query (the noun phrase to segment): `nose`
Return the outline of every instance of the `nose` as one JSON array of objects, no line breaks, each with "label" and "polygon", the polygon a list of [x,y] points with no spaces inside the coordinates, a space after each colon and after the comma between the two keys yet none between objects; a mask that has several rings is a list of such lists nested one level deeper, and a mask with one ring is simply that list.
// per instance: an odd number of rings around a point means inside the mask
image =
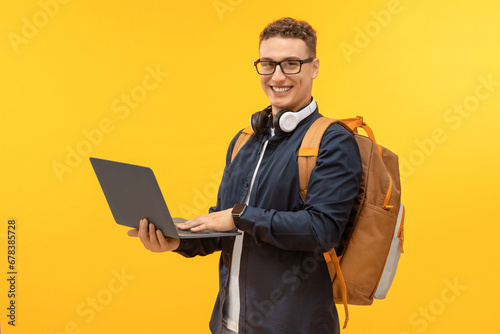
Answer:
[{"label": "nose", "polygon": [[276,82],[280,82],[285,80],[286,79],[286,75],[282,72],[281,65],[277,65],[275,69],[275,71],[272,76],[273,81]]}]

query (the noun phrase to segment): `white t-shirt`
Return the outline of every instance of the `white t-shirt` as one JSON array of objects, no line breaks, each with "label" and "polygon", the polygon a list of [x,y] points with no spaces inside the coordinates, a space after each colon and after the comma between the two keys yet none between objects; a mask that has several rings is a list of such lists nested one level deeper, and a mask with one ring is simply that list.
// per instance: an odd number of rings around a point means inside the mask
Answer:
[{"label": "white t-shirt", "polygon": [[[239,326],[240,301],[239,288],[239,276],[241,255],[244,232],[240,235],[236,236],[233,249],[232,256],[231,268],[229,276],[229,287],[226,298],[224,308],[224,320],[228,329],[235,332],[238,332]],[[250,185],[244,203],[248,205],[252,188],[255,180],[255,178],[266,149],[268,141],[265,141],[256,167],[253,174]],[[271,129],[271,137],[274,136],[274,129]]]}]

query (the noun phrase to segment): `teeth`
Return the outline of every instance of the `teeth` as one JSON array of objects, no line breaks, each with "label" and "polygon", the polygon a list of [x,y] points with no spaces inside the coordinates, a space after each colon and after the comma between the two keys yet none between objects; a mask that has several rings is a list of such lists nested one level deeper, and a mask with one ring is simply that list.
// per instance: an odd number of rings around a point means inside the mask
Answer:
[{"label": "teeth", "polygon": [[274,92],[280,93],[284,93],[290,90],[292,88],[290,87],[277,87],[273,86],[272,88]]}]

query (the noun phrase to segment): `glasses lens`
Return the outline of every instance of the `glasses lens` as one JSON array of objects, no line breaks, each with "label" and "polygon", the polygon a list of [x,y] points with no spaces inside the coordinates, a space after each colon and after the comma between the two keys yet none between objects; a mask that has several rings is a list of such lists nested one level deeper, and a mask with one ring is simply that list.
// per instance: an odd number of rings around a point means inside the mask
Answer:
[{"label": "glasses lens", "polygon": [[291,60],[286,60],[288,61],[283,61],[281,64],[282,69],[285,74],[294,74],[299,73],[301,68],[301,64],[299,61]]},{"label": "glasses lens", "polygon": [[273,73],[276,65],[274,62],[264,61],[257,63],[257,69],[260,74],[269,74]]}]

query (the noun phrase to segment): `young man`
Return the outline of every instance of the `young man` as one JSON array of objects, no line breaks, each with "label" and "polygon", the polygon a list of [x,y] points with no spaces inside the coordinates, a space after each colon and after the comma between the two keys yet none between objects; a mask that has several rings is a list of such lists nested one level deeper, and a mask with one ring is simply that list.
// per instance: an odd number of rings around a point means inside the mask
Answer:
[{"label": "young man", "polygon": [[307,129],[320,115],[311,94],[313,81],[318,75],[319,61],[316,57],[316,33],[308,23],[288,18],[284,18],[268,25],[260,34],[259,59],[255,63],[262,87],[272,105],[265,110],[252,116],[253,135],[231,162],[232,153],[239,134],[232,140],[227,153],[226,166],[218,194],[217,205],[210,209],[210,213],[187,221],[179,228],[200,231],[207,229],[222,231],[238,229],[244,234],[234,237],[182,240],[166,238],[143,218],[139,230],[130,230],[129,235],[138,236],[146,248],[154,252],[175,251],[188,257],[221,251],[219,292],[210,323],[211,333],[339,333],[338,317],[334,303],[330,278],[322,253],[338,245],[358,190],[361,173],[361,163],[357,145],[352,135],[340,125],[333,125],[326,131],[322,140],[316,166],[312,172],[305,202],[300,198],[297,159],[297,153]]}]

